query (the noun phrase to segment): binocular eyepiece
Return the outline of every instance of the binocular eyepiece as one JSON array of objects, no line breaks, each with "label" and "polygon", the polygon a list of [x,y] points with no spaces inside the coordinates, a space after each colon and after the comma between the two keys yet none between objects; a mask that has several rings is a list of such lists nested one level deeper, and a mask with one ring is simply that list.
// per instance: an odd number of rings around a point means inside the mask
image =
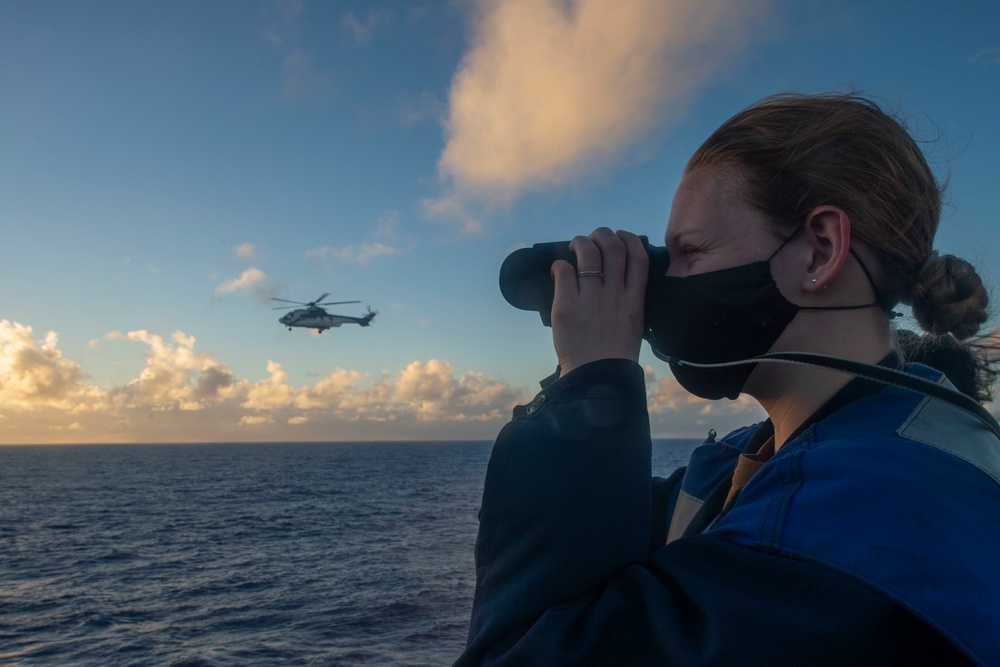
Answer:
[{"label": "binocular eyepiece", "polygon": [[[576,267],[576,255],[569,247],[569,240],[535,244],[531,247],[517,250],[510,254],[501,265],[499,280],[500,290],[507,302],[519,309],[539,312],[543,325],[551,327],[551,311],[554,294],[554,284],[550,271],[552,263],[558,259],[564,260]],[[639,236],[650,259],[649,276],[647,280],[646,303],[650,302],[654,277],[665,273],[669,264],[669,256],[665,247],[650,245],[646,236]]]}]

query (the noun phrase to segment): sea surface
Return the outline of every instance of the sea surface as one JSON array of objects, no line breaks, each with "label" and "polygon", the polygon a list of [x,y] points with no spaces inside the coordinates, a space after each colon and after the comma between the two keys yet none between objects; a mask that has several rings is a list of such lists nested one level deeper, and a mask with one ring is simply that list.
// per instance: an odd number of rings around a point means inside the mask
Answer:
[{"label": "sea surface", "polygon": [[[395,443],[14,446],[0,447],[0,666],[140,666],[451,665],[464,647],[475,581],[473,558],[479,504],[491,442],[407,442]],[[665,475],[685,462],[696,441],[657,441],[654,445],[654,474]]]}]

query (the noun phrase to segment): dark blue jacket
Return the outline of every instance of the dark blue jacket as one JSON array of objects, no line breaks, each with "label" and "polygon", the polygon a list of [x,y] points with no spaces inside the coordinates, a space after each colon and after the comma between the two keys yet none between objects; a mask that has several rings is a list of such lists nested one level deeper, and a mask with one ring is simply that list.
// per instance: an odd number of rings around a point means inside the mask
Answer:
[{"label": "dark blue jacket", "polygon": [[[458,665],[733,665],[1000,664],[1000,442],[970,414],[907,390],[889,388],[855,400],[792,439],[752,478],[725,514],[719,515],[737,458],[759,425],[696,448],[688,467],[666,480],[651,478],[649,430],[642,369],[629,361],[609,360],[587,364],[548,386],[503,429],[494,447],[485,483],[476,551],[477,584],[468,645]],[[941,374],[925,367],[911,367],[909,372],[937,380]]]}]

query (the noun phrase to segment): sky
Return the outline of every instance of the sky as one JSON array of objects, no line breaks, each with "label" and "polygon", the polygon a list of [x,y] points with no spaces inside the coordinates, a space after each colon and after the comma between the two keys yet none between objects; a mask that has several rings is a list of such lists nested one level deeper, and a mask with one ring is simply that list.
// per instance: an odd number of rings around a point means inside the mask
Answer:
[{"label": "sky", "polygon": [[[496,285],[500,263],[513,249],[610,227],[662,239],[673,193],[688,156],[715,127],[746,105],[776,92],[858,91],[873,96],[907,123],[949,189],[936,249],[970,259],[991,286],[1000,274],[1000,4],[994,0],[930,1],[708,0],[326,0],[102,1],[0,0],[0,444],[491,439],[555,366],[550,333],[536,315],[507,306]],[[763,415],[751,400],[708,402],[688,396],[645,346],[642,353],[653,437],[696,437],[755,421]],[[328,300],[362,302],[330,307],[330,312],[361,316],[369,305],[379,313],[369,328],[348,325],[321,333],[280,326],[273,297],[306,302],[326,293]]]}]

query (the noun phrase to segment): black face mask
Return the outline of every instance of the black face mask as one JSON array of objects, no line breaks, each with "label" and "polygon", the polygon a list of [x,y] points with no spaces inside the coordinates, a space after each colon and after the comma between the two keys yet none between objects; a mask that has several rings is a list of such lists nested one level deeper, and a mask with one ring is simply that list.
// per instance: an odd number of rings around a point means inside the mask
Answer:
[{"label": "black face mask", "polygon": [[[800,307],[788,301],[780,292],[771,274],[770,261],[796,234],[791,234],[767,260],[685,277],[670,277],[661,273],[651,276],[645,306],[646,328],[645,337],[656,356],[668,362],[675,379],[690,393],[708,399],[737,398],[756,365],[752,359],[768,352],[799,310],[842,310],[877,306],[878,302],[856,306],[826,307]],[[858,256],[851,251],[875,289],[874,282]],[[706,368],[691,364],[724,365],[720,367]]]},{"label": "black face mask", "polygon": [[755,364],[742,364],[710,369],[691,366],[685,363],[714,364],[745,360],[767,352],[800,309],[781,294],[771,274],[769,260],[735,267],[681,278],[662,275],[654,277],[655,287],[648,293],[655,296],[655,303],[646,304],[647,340],[656,356],[669,362],[674,377],[689,392],[707,399],[737,398]]}]

